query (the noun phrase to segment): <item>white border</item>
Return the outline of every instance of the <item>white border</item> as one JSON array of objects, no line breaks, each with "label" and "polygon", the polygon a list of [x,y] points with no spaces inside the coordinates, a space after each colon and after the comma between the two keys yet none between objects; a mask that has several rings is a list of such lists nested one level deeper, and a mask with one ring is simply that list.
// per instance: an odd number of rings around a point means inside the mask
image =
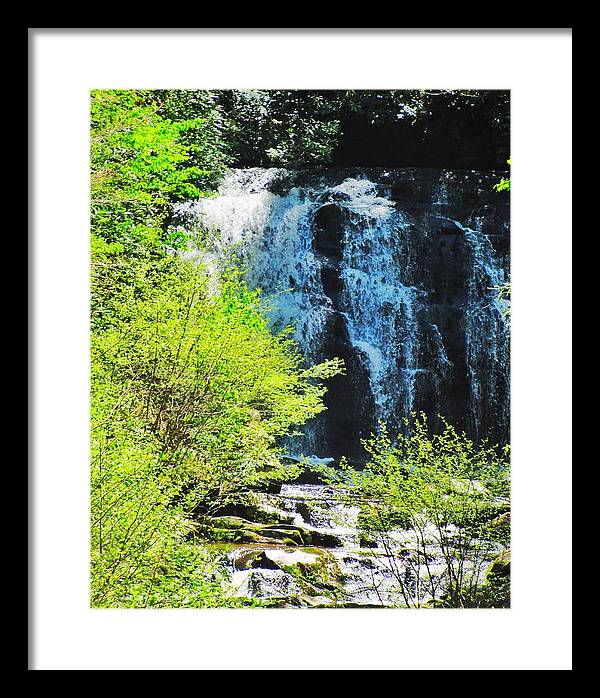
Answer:
[{"label": "white border", "polygon": [[[33,669],[570,669],[571,445],[571,33],[410,32],[319,33],[129,32],[97,33],[37,30],[29,35],[33,52],[33,171],[34,383],[33,518]],[[514,538],[513,609],[504,611],[240,610],[91,611],[88,607],[88,135],[88,94],[92,87],[283,88],[510,88],[512,92],[512,245],[513,310],[512,393]]]}]

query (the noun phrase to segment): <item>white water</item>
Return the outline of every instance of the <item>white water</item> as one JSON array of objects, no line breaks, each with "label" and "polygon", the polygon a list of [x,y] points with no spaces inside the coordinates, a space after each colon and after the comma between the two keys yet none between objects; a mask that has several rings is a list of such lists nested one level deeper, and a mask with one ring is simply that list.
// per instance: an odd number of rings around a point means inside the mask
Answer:
[{"label": "white water", "polygon": [[[263,290],[275,328],[293,326],[294,335],[308,361],[321,360],[328,320],[334,312],[342,313],[350,342],[365,367],[374,407],[373,424],[379,419],[397,424],[418,405],[424,391],[447,394],[455,379],[456,362],[450,349],[449,327],[444,325],[444,300],[432,298],[437,291],[428,264],[438,236],[435,219],[445,219],[461,231],[459,251],[447,258],[465,265],[464,296],[458,318],[469,395],[459,398],[469,404],[454,406],[467,412],[474,432],[498,419],[508,420],[508,395],[498,378],[508,373],[508,324],[494,287],[506,282],[505,272],[485,230],[486,216],[448,217],[456,181],[442,172],[429,200],[416,209],[391,199],[391,191],[364,176],[331,175],[296,186],[272,186],[289,174],[281,170],[256,168],[231,172],[216,197],[183,204],[178,211],[185,228],[201,227],[211,232],[215,241],[210,251],[201,253],[217,275],[219,265],[232,248],[245,264],[248,283]],[[408,605],[424,604],[431,595],[424,579],[441,585],[445,567],[438,532],[424,525],[421,539],[413,531],[398,531],[371,542],[372,548],[362,547],[357,526],[358,507],[341,505],[325,486],[284,484],[280,495],[264,495],[264,510],[285,513],[292,524],[336,536],[342,544],[328,550],[335,558],[343,576],[346,602],[373,605],[406,605],[406,599],[399,593],[399,578],[409,591]],[[343,213],[343,237],[338,265],[341,288],[336,309],[324,289],[321,271],[327,262],[315,248],[315,216],[327,204],[335,204]],[[235,569],[235,560],[253,548],[241,544],[231,555],[233,582],[240,594],[262,598],[289,597],[300,592],[295,580],[281,569]],[[309,430],[302,446],[313,464],[330,464],[329,453],[315,449],[315,433]],[[266,550],[275,559],[293,561],[293,553],[275,544]],[[455,282],[453,269],[447,269],[451,287]],[[416,552],[428,555],[426,566]]]},{"label": "white water", "polygon": [[[324,549],[323,552],[333,556],[341,575],[343,591],[335,603],[376,606],[421,606],[442,595],[447,583],[447,564],[441,544],[441,533],[434,525],[424,523],[416,530],[395,530],[372,539],[370,548],[362,547],[358,524],[359,506],[341,503],[333,490],[323,485],[283,485],[279,495],[263,495],[265,510],[291,515],[294,524],[308,530],[334,535],[340,539],[340,547]],[[237,595],[257,598],[286,600],[301,593],[296,580],[282,569],[237,569],[237,562],[249,554],[256,553],[257,546],[240,544],[229,553],[231,572],[231,583]],[[269,558],[283,567],[299,562],[310,563],[318,556],[302,549],[287,548],[274,544],[266,547],[260,546]],[[491,544],[478,559],[465,561],[465,574],[479,574],[483,582],[483,572],[501,547]],[[450,526],[442,533],[447,544],[453,533]],[[324,605],[329,605],[332,599],[323,598]]]},{"label": "white water", "polygon": [[[444,337],[436,323],[427,320],[429,297],[425,271],[415,253],[415,228],[426,245],[429,232],[422,232],[423,222],[388,199],[385,188],[359,175],[280,189],[281,195],[266,188],[287,174],[285,170],[257,168],[233,171],[224,182],[217,196],[182,205],[178,212],[182,218],[210,231],[215,239],[211,252],[203,254],[216,271],[220,260],[233,249],[246,266],[248,283],[262,289],[275,329],[290,325],[307,361],[320,360],[328,319],[334,308],[322,285],[321,272],[324,258],[315,251],[314,226],[316,213],[325,205],[334,203],[345,215],[339,275],[342,282],[339,310],[345,319],[350,342],[366,369],[374,406],[373,426],[380,420],[397,424],[415,408],[420,376],[431,371],[430,384],[445,392],[454,366],[447,354]],[[462,232],[471,257],[464,317],[464,342],[470,394],[469,414],[475,432],[485,423],[483,401],[496,400],[505,423],[508,419],[508,396],[500,393],[495,376],[508,367],[508,327],[494,288],[506,279],[485,232],[453,221]],[[429,212],[448,208],[450,186],[447,177],[442,175],[429,203]],[[434,347],[434,365],[422,366],[423,349]],[[309,438],[304,449],[315,449]]]}]

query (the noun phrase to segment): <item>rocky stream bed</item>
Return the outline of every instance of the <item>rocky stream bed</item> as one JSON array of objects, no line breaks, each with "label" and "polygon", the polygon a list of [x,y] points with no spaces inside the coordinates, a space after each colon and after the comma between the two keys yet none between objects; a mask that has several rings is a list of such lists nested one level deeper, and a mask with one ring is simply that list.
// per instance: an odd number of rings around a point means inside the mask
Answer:
[{"label": "rocky stream bed", "polygon": [[[254,493],[249,503],[232,507],[223,515],[206,519],[201,527],[205,535],[214,541],[226,555],[230,592],[235,596],[266,600],[274,607],[420,607],[435,606],[444,589],[447,566],[437,530],[432,526],[419,531],[398,529],[383,535],[367,536],[358,529],[359,508],[341,503],[332,487],[315,484],[284,484],[277,494]],[[466,563],[478,568],[482,583],[491,564],[507,574],[511,558],[498,546],[488,549],[482,558]],[[507,516],[499,524],[508,524]]]}]

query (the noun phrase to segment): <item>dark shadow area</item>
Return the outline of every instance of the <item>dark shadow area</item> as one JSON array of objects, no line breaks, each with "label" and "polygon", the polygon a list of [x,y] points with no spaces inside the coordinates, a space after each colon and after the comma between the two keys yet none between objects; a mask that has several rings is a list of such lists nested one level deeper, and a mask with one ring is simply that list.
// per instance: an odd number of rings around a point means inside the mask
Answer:
[{"label": "dark shadow area", "polygon": [[332,154],[331,164],[335,166],[378,167],[425,167],[449,169],[474,169],[483,170],[504,169],[510,148],[508,133],[500,133],[493,128],[490,120],[478,119],[475,114],[462,121],[458,121],[455,115],[448,115],[446,122],[442,113],[433,121],[411,123],[407,120],[381,125],[370,123],[367,117],[349,117],[342,120],[340,141]]}]

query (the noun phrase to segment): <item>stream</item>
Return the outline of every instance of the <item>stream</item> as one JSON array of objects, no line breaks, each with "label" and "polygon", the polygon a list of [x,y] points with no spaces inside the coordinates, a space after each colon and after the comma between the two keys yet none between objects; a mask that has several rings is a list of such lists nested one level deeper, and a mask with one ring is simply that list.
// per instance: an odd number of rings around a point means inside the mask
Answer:
[{"label": "stream", "polygon": [[[279,494],[258,494],[258,500],[264,511],[275,516],[287,526],[319,535],[329,545],[291,546],[280,543],[242,543],[230,545],[227,559],[233,595],[270,600],[281,607],[427,607],[444,592],[447,574],[447,567],[438,530],[427,523],[417,531],[413,529],[399,529],[369,537],[364,536],[358,528],[359,507],[341,503],[331,486],[310,484],[283,484]],[[467,568],[481,576],[501,547],[491,546],[476,559],[467,562]],[[451,537],[454,532],[446,529],[443,536]]]}]

